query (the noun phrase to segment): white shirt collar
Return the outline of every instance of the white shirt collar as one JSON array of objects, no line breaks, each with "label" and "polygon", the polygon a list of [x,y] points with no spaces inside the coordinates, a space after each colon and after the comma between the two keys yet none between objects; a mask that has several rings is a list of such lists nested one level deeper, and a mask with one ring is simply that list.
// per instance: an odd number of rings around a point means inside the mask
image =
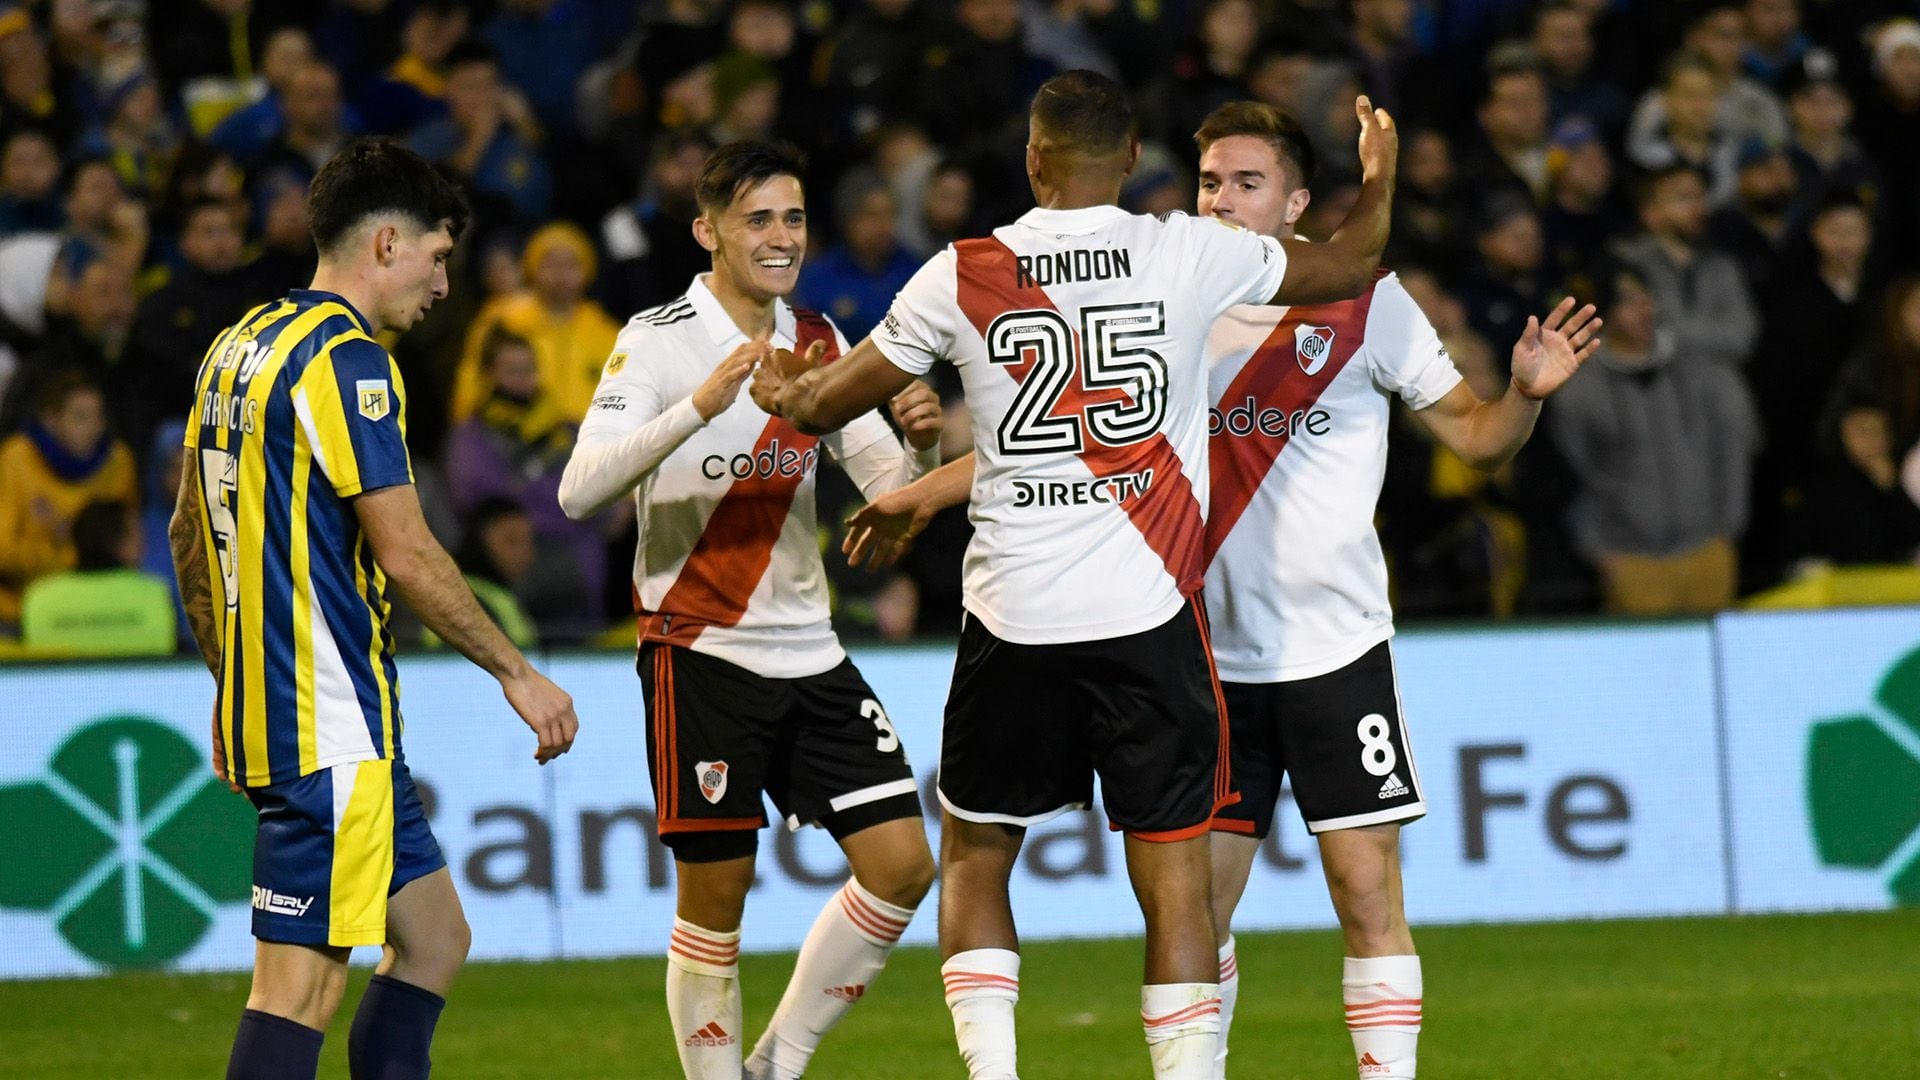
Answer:
[{"label": "white shirt collar", "polygon": [[[704,273],[695,277],[687,292],[688,300],[715,345],[732,348],[748,339],[712,292],[707,283],[708,274]],[[774,306],[774,337],[790,344],[796,340],[797,324],[791,308],[783,298],[776,298]]]},{"label": "white shirt collar", "polygon": [[1042,231],[1063,234],[1081,234],[1091,232],[1114,221],[1131,215],[1120,207],[1111,204],[1084,208],[1062,210],[1036,207],[1018,218],[1020,224]]}]

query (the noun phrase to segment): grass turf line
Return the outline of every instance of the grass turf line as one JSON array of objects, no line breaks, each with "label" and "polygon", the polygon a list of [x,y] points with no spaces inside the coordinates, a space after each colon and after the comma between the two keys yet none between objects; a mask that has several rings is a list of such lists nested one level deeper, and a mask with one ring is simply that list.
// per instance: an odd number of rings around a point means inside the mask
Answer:
[{"label": "grass turf line", "polygon": [[[1613,1080],[1834,1078],[1920,1076],[1920,911],[1886,913],[1424,928],[1418,931],[1428,990],[1421,1074],[1437,1078]],[[474,964],[462,974],[434,1046],[435,1076],[450,1080],[669,1078],[679,1075],[662,998],[662,960]],[[220,1076],[247,987],[245,976],[129,974],[95,979],[0,983],[0,1073],[13,1080],[169,1080]],[[1030,1080],[1109,1080],[1145,1076],[1149,1069],[1138,1021],[1139,941],[1119,940],[1027,944],[1019,1015],[1022,1075]],[[1338,993],[1341,947],[1336,933],[1240,935],[1242,994],[1234,1028],[1230,1075],[1251,1080],[1337,1080],[1354,1074]],[[827,1041],[808,1076],[825,1080],[915,1080],[962,1076],[932,950],[902,949],[869,994]],[[781,994],[791,955],[744,956],[741,964],[750,1048]],[[358,967],[323,1056],[321,1077],[345,1078],[346,1029],[368,972]]]}]

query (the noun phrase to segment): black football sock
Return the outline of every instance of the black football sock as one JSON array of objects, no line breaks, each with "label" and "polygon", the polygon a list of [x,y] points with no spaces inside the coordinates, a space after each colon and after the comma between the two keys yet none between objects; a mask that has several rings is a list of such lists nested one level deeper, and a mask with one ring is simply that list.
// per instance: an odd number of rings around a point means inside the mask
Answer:
[{"label": "black football sock", "polygon": [[417,986],[383,975],[373,976],[356,1012],[349,1035],[348,1056],[352,1080],[426,1080],[431,1069],[430,1048],[435,1026],[445,1004],[445,999]]},{"label": "black football sock", "polygon": [[226,1075],[227,1080],[313,1080],[316,1076],[324,1033],[287,1018],[249,1009],[244,1011],[235,1038]]}]

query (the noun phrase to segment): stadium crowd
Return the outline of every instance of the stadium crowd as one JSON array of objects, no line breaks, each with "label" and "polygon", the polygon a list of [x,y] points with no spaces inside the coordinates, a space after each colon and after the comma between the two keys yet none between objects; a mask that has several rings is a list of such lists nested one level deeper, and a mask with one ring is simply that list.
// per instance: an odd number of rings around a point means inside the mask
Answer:
[{"label": "stadium crowd", "polygon": [[[923,260],[949,242],[1009,221],[1032,204],[1022,170],[1028,100],[1048,74],[1083,67],[1118,77],[1135,95],[1147,148],[1124,193],[1129,210],[1193,212],[1196,126],[1219,103],[1253,97],[1298,115],[1322,159],[1302,235],[1325,236],[1358,191],[1353,97],[1362,91],[1399,118],[1404,156],[1389,258],[1479,395],[1497,397],[1525,320],[1568,292],[1599,302],[1609,323],[1606,347],[1545,411],[1542,436],[1498,474],[1476,473],[1405,423],[1396,432],[1380,519],[1402,617],[1714,610],[1813,564],[1911,563],[1920,539],[1920,4],[1914,0],[813,0],[330,0],[34,0],[0,3],[0,632],[12,637],[109,594],[155,610],[194,370],[216,331],[312,274],[305,193],[317,167],[356,135],[391,135],[457,176],[478,212],[456,255],[452,297],[389,346],[405,376],[414,469],[430,518],[497,619],[521,643],[595,641],[630,616],[631,505],[579,524],[559,512],[556,486],[618,328],[634,313],[679,297],[709,260],[691,234],[694,178],[711,148],[746,136],[788,139],[810,155],[811,247],[797,297],[860,339]],[[841,633],[894,639],[956,627],[966,517],[943,514],[900,569],[876,576],[838,562],[839,535],[824,535]],[[823,470],[821,520],[830,532],[860,498],[846,478]],[[971,448],[957,385],[938,384],[948,403],[945,456]],[[180,633],[169,609],[133,636],[170,645]]]}]

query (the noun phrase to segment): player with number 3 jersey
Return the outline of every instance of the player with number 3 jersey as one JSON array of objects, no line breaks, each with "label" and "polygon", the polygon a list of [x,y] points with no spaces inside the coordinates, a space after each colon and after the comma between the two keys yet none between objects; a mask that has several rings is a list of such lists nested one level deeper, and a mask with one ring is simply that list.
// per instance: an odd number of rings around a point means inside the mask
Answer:
[{"label": "player with number 3 jersey", "polygon": [[938,791],[943,805],[941,939],[947,999],[972,1080],[1016,1076],[1013,1018],[1020,964],[1007,884],[1027,826],[1090,803],[1097,774],[1108,819],[1125,834],[1126,861],[1148,926],[1142,1020],[1156,1076],[1201,1079],[1211,1072],[1220,1013],[1207,885],[1207,831],[1214,812],[1229,801],[1219,687],[1211,667],[1205,611],[1199,601],[1208,492],[1204,341],[1213,321],[1235,304],[1345,299],[1371,282],[1385,238],[1395,149],[1390,120],[1359,101],[1366,179],[1349,221],[1326,245],[1300,246],[1186,215],[1134,216],[1113,205],[1140,152],[1125,94],[1107,78],[1079,70],[1051,78],[1034,98],[1026,167],[1038,207],[990,236],[956,243],[917,272],[872,337],[842,363],[815,370],[767,362],[755,377],[754,399],[806,430],[832,430],[941,360],[956,365],[972,415],[979,464],[969,482],[975,533],[964,563],[965,618],[945,720]]},{"label": "player with number 3 jersey", "polygon": [[[788,307],[807,242],[800,160],[768,143],[739,141],[713,154],[697,181],[696,237],[713,255],[712,271],[695,279],[685,296],[632,318],[616,341],[563,478],[559,500],[568,513],[581,519],[626,496],[636,498],[640,528],[633,576],[649,757],[660,836],[677,860],[678,906],[668,954],[667,1005],[684,1072],[695,1080],[781,1079],[801,1076],[822,1036],[865,994],[931,883],[933,867],[912,772],[885,710],[833,634],[815,516],[815,474],[824,450],[872,497],[910,482],[936,464],[941,412],[933,391],[918,382],[893,397],[890,406],[912,449],[871,411],[829,436],[813,436],[736,398],[758,358],[776,347],[831,366],[848,347],[825,316]],[[763,793],[771,797],[789,829],[822,825],[842,847],[854,872],[808,933],[781,1005],[743,1066],[737,960],[742,907],[753,878]]]}]

